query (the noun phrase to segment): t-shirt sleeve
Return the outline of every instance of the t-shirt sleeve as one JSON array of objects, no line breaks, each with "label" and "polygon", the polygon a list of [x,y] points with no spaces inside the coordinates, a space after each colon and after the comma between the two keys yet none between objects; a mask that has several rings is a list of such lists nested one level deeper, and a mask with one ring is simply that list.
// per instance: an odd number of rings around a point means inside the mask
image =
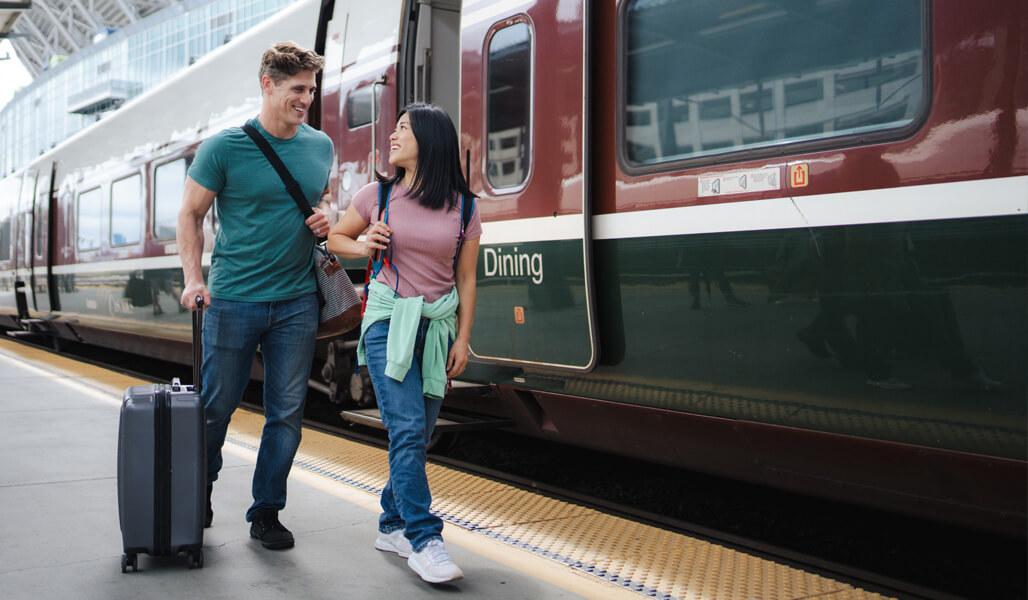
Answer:
[{"label": "t-shirt sleeve", "polygon": [[203,142],[199,147],[188,171],[188,176],[205,188],[219,194],[225,186],[226,177],[224,165],[222,136],[219,134]]},{"label": "t-shirt sleeve", "polygon": [[325,181],[322,189],[327,189],[330,184],[332,171],[332,167],[335,163],[335,154],[334,145],[328,135],[321,132],[325,148],[324,152],[329,165],[329,167],[325,174]]},{"label": "t-shirt sleeve", "polygon": [[479,199],[475,198],[474,201],[473,211],[465,231],[465,239],[477,239],[481,237],[482,231],[482,227],[479,208]]},{"label": "t-shirt sleeve", "polygon": [[364,186],[356,193],[351,202],[359,214],[367,223],[371,223],[377,219],[376,209],[378,202],[378,198],[379,182],[373,182]]}]

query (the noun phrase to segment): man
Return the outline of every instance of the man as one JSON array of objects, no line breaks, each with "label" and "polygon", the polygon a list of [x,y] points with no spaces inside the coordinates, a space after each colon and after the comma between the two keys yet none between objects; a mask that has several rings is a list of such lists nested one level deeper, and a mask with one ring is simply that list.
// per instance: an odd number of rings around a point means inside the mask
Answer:
[{"label": "man", "polygon": [[[251,536],[270,549],[292,548],[295,538],[277,517],[285,506],[287,476],[300,441],[303,406],[312,363],[319,312],[312,250],[315,236],[327,235],[328,219],[318,211],[306,221],[280,179],[260,150],[239,126],[218,133],[201,145],[189,170],[176,234],[186,282],[180,302],[188,309],[196,308],[195,297],[202,296],[207,307],[203,335],[202,394],[206,409],[208,475],[206,527],[213,518],[211,494],[222,465],[221,450],[231,416],[241,399],[258,345],[263,356],[265,421],[252,487],[254,501],[246,514]],[[263,104],[259,116],[249,121],[269,142],[314,205],[327,185],[334,150],[328,136],[304,123],[316,91],[315,75],[323,67],[323,58],[292,43],[278,43],[263,54],[259,73]],[[201,265],[203,246],[202,221],[216,198],[220,226],[210,268],[210,289],[205,285]]]}]

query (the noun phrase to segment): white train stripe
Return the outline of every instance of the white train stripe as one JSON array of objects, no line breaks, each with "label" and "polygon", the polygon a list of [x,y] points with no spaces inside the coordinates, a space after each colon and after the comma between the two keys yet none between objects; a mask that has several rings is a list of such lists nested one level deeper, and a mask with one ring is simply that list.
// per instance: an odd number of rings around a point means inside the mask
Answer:
[{"label": "white train stripe", "polygon": [[614,239],[793,228],[950,219],[1028,214],[1028,176],[956,182],[764,200],[748,201],[602,215],[593,218],[593,239]]},{"label": "white train stripe", "polygon": [[[795,197],[604,214],[593,217],[593,239],[598,240],[799,228],[878,223],[966,218],[1028,214],[1028,176],[1013,177]],[[483,224],[482,244],[497,244],[574,239],[582,237],[581,217],[576,214],[563,216],[487,222]]]},{"label": "white train stripe", "polygon": [[[808,196],[606,214],[593,217],[593,238],[599,240],[782,229],[878,223],[1020,215],[1028,214],[1028,176],[1013,177]],[[482,244],[491,245],[579,239],[583,237],[583,220],[579,214],[488,222],[483,223]],[[54,266],[54,274],[117,272],[148,269],[182,268],[178,255],[129,259]],[[204,266],[210,266],[210,253],[205,253],[201,261]]]},{"label": "white train stripe", "polygon": [[[167,255],[165,256],[81,263],[68,265],[58,265],[53,267],[54,274],[71,274],[99,273],[159,269],[182,269],[179,255]],[[211,262],[211,253],[204,253],[202,257],[202,266],[209,267]]]},{"label": "white train stripe", "polygon": [[576,215],[563,215],[555,217],[545,217],[500,221],[483,222],[481,244],[501,244],[516,243],[524,241],[551,241],[584,238],[584,223],[581,214]]},{"label": "white train stripe", "polygon": [[805,227],[805,223],[789,198],[776,199],[638,211],[608,215],[599,215],[593,219],[593,239],[614,239],[757,230],[787,229]]}]

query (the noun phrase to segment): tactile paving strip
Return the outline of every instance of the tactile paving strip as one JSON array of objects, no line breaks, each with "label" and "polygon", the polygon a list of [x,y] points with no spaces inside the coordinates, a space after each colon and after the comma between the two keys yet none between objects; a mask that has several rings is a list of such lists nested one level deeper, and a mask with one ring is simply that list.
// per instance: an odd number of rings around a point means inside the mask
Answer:
[{"label": "tactile paving strip", "polygon": [[[433,512],[449,523],[558,562],[581,573],[591,575],[643,596],[665,600],[711,600],[831,598],[835,599],[882,598],[879,594],[871,593],[842,582],[719,545],[611,515],[431,463],[427,469],[433,496]],[[380,494],[388,478],[387,451],[307,429],[293,466],[374,494]],[[239,410],[233,418],[227,442],[252,450],[258,449],[262,415]]]}]

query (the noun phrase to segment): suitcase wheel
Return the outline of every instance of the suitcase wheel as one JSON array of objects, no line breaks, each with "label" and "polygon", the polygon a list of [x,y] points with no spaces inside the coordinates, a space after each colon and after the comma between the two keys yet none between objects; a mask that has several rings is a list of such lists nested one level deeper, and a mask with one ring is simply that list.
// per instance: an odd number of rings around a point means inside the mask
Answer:
[{"label": "suitcase wheel", "polygon": [[198,569],[203,567],[204,563],[204,557],[203,550],[199,549],[190,553],[189,568],[192,569]]},{"label": "suitcase wheel", "polygon": [[121,567],[122,573],[127,573],[130,566],[133,572],[138,571],[138,554],[123,554],[121,561]]}]

